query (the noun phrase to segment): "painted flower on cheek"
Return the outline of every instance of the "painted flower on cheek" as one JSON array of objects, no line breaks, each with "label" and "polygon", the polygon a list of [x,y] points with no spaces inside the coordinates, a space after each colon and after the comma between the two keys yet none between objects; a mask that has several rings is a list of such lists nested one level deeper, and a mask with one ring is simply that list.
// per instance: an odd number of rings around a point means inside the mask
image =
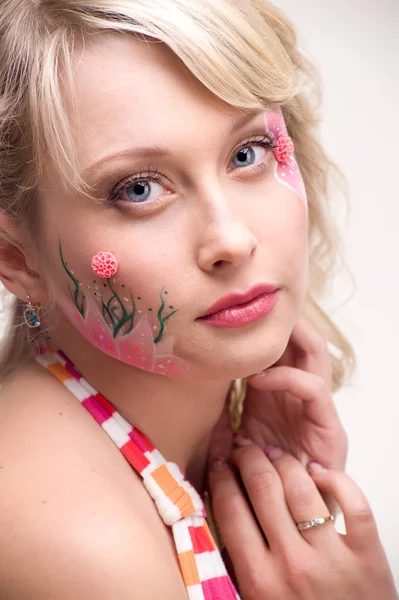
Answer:
[{"label": "painted flower on cheek", "polygon": [[66,313],[80,332],[96,346],[109,355],[135,367],[162,375],[171,376],[185,376],[191,368],[184,360],[168,351],[168,345],[161,348],[160,342],[164,341],[167,323],[179,310],[170,303],[168,290],[161,289],[159,295],[159,303],[157,307],[148,306],[140,295],[135,294],[125,283],[110,278],[118,272],[119,262],[111,252],[99,252],[92,258],[91,265],[96,275],[107,281],[101,283],[95,279],[88,285],[77,279],[64,257],[61,240],[59,246],[60,259],[68,279],[67,287],[76,311],[71,311],[69,304],[64,304]]},{"label": "painted flower on cheek", "polygon": [[100,251],[92,258],[91,265],[93,270],[96,275],[102,278],[108,279],[115,275],[118,270],[118,261],[112,253],[108,252]]}]

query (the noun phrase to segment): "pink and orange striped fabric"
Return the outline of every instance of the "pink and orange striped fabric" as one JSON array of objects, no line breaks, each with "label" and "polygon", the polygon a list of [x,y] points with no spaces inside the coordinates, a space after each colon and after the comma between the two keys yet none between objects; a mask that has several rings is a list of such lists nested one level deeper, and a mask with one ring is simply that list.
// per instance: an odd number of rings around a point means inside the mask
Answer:
[{"label": "pink and orange striped fabric", "polygon": [[134,469],[142,476],[144,485],[154,501],[165,524],[171,526],[183,578],[187,591],[189,600],[239,600],[239,596],[227,572],[222,558],[213,538],[207,523],[204,505],[200,496],[193,486],[185,478],[177,464],[166,461],[150,440],[137,429],[129,424],[115,409],[108,400],[93,388],[77,370],[64,353],[47,344],[36,352],[36,360],[64,385],[79,401],[111,438]]}]

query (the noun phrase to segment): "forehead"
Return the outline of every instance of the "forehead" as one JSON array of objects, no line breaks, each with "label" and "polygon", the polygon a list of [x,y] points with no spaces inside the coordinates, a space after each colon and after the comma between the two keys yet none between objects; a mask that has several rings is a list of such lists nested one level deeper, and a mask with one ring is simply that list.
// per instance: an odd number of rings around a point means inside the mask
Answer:
[{"label": "forehead", "polygon": [[[164,44],[153,42],[147,43],[125,36],[107,35],[85,46],[84,50],[75,53],[73,66],[75,93],[77,102],[75,112],[69,112],[75,134],[79,161],[83,168],[112,149],[116,152],[134,146],[171,143],[183,135],[198,135],[199,124],[212,130],[215,125],[226,126],[239,111],[219,99],[203,86],[196,79]],[[71,108],[72,102],[66,93],[66,104]]]}]

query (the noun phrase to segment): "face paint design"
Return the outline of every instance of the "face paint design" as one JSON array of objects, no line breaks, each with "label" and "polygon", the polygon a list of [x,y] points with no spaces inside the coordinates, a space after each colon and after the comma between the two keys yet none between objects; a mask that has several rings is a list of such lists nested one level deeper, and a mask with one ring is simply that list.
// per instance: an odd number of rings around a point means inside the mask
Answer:
[{"label": "face paint design", "polygon": [[287,163],[294,153],[294,145],[291,137],[287,136],[280,136],[274,143],[274,155],[277,161],[283,163]]},{"label": "face paint design", "polygon": [[112,253],[108,252],[100,251],[92,258],[91,265],[94,273],[99,277],[103,278],[108,279],[116,275],[118,270],[119,266],[118,262],[116,258]]},{"label": "face paint design", "polygon": [[[279,183],[287,187],[293,191],[307,204],[307,196],[302,176],[298,165],[294,157],[293,155],[285,162],[276,161],[274,176]],[[268,111],[265,115],[266,132],[275,143],[279,138],[288,136],[288,133],[283,115],[277,111]]]},{"label": "face paint design", "polygon": [[93,279],[91,285],[84,286],[82,282],[75,277],[74,271],[70,269],[63,255],[61,242],[59,248],[60,256],[63,267],[70,280],[67,285],[74,308],[68,303],[63,304],[63,309],[78,330],[97,347],[112,357],[141,369],[168,376],[186,376],[189,370],[188,364],[180,358],[167,351],[171,343],[164,339],[167,321],[178,311],[168,300],[168,290],[161,290],[159,303],[155,308],[146,306],[141,296],[134,296],[131,290],[127,289],[126,285],[110,278],[103,280]]}]

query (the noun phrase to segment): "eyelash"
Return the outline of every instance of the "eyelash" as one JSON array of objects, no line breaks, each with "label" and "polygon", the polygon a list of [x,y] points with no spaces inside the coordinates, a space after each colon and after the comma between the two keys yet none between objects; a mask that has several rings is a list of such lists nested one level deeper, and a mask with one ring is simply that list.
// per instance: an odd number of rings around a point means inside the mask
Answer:
[{"label": "eyelash", "polygon": [[[108,195],[110,203],[115,203],[117,200],[121,192],[135,183],[146,181],[150,181],[164,184],[168,176],[157,168],[153,169],[149,166],[148,170],[140,172],[133,176],[121,180],[113,187]],[[272,150],[274,149],[274,143],[268,136],[264,136],[260,139],[256,137],[249,139],[238,147],[233,153],[232,156],[251,145],[257,145]],[[249,169],[252,167],[246,167]]]}]

